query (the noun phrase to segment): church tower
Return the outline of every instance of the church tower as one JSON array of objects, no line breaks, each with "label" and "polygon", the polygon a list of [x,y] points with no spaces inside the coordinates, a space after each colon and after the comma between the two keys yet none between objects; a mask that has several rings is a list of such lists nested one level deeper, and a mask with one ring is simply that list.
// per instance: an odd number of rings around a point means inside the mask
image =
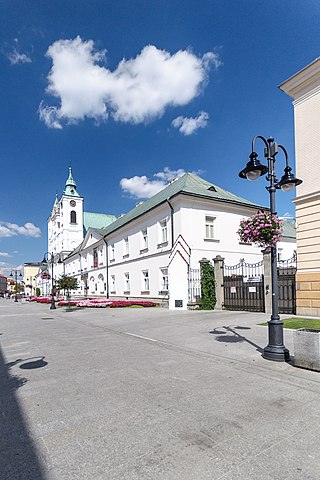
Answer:
[{"label": "church tower", "polygon": [[48,219],[48,252],[60,255],[61,261],[83,241],[83,199],[77,191],[76,184],[72,174],[72,168],[70,165],[69,174],[61,199],[59,201],[57,193],[52,212]]}]

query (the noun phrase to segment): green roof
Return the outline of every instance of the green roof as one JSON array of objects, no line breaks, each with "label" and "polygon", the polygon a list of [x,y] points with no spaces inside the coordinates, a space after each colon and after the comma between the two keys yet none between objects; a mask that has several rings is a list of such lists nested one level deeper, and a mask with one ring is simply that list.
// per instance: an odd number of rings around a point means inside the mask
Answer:
[{"label": "green roof", "polygon": [[84,235],[85,235],[89,228],[101,229],[106,227],[116,220],[116,218],[114,215],[95,213],[88,212],[84,212],[83,215],[83,219]]},{"label": "green roof", "polygon": [[220,202],[229,203],[241,206],[245,206],[257,209],[267,209],[267,208],[249,201],[223,189],[191,173],[187,173],[177,179],[151,198],[133,209],[113,222],[107,227],[102,229],[101,231],[104,235],[108,235],[126,224],[165,202],[167,200],[179,194],[184,194],[209,199]]}]

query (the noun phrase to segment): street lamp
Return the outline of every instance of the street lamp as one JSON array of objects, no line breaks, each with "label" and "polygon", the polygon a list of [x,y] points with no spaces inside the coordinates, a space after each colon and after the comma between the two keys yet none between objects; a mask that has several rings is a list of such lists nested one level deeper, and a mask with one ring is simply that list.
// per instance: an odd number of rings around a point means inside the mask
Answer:
[{"label": "street lamp", "polygon": [[[270,210],[271,214],[276,214],[275,199],[275,195],[276,189],[281,189],[286,192],[290,191],[296,186],[301,184],[302,180],[296,178],[291,168],[288,163],[288,155],[286,149],[281,145],[276,143],[272,137],[266,139],[262,136],[258,135],[252,139],[252,151],[249,157],[249,161],[246,166],[239,174],[240,178],[251,180],[255,180],[261,176],[267,174],[266,178],[270,185],[266,187],[270,195]],[[277,247],[275,245],[271,247],[271,275],[272,297],[272,309],[271,318],[268,322],[268,345],[264,348],[262,356],[266,359],[276,361],[290,361],[289,350],[284,346],[283,339],[283,324],[278,313],[278,285],[277,262]],[[282,178],[278,181],[276,177],[275,168],[275,159],[279,148],[285,153],[286,165]],[[268,162],[268,166],[262,165],[255,150],[255,142],[258,138],[265,144],[264,155]]]},{"label": "street lamp", "polygon": [[18,274],[19,272],[19,277],[22,277],[21,271],[19,270],[13,270],[10,275],[11,278],[15,277],[15,302],[18,302],[17,296]]},{"label": "street lamp", "polygon": [[[50,309],[56,309],[55,301],[54,296],[54,253],[46,252],[42,261],[42,263],[49,263],[50,260],[51,266],[51,302]],[[62,263],[62,262],[59,255],[59,258],[58,263]]]}]

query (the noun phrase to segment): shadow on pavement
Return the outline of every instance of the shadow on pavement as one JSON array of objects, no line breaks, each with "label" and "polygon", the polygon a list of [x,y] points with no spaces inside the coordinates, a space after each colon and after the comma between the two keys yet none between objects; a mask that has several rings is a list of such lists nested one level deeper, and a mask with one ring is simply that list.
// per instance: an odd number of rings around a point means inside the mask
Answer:
[{"label": "shadow on pavement", "polygon": [[5,365],[4,358],[0,348],[0,409],[1,413],[0,430],[0,454],[1,458],[0,467],[0,478],[8,480],[45,480],[46,477],[34,444],[32,440],[21,408],[16,394],[16,390],[24,385],[28,380],[11,374],[10,369],[16,362]]},{"label": "shadow on pavement", "polygon": [[[255,347],[258,352],[262,354],[263,352],[263,348],[248,339],[244,336],[239,334],[236,330],[250,330],[250,327],[234,326],[223,326],[223,330],[214,329],[208,333],[216,335],[215,339],[216,341],[228,343],[236,343],[245,342]],[[228,335],[229,332],[232,335]]]}]

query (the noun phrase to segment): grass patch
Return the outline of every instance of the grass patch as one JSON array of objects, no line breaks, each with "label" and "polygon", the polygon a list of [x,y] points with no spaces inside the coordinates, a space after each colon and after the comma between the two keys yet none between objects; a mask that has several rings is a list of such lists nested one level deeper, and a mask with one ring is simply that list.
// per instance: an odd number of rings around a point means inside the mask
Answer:
[{"label": "grass patch", "polygon": [[[289,318],[283,320],[283,327],[292,329],[309,328],[320,329],[320,320],[315,319],[297,318]],[[269,324],[267,323],[262,323],[261,326],[266,326]]]}]

